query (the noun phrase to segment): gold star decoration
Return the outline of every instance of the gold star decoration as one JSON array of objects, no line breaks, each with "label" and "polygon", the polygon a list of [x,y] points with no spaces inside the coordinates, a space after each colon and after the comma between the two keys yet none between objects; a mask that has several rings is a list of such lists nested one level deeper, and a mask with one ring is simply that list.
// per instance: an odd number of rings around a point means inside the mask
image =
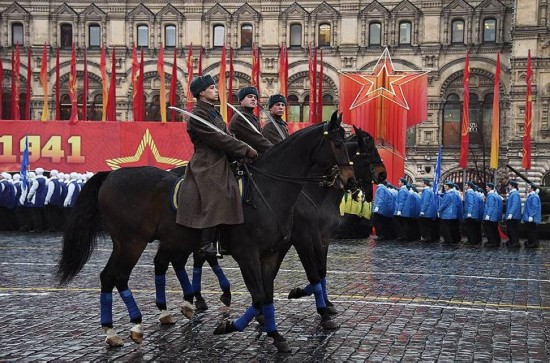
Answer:
[{"label": "gold star decoration", "polygon": [[395,71],[388,49],[386,48],[371,72],[357,73],[341,73],[356,82],[362,86],[359,92],[350,107],[350,110],[360,106],[376,99],[382,97],[402,107],[409,111],[409,107],[401,86],[429,72],[427,71]]},{"label": "gold star decoration", "polygon": [[175,167],[186,165],[189,162],[183,160],[161,156],[157,148],[154,140],[148,128],[146,130],[133,156],[129,156],[118,158],[105,160],[108,166],[113,170],[121,168],[121,164],[135,163],[140,160],[142,155],[148,146],[156,162],[169,165],[173,165]]}]

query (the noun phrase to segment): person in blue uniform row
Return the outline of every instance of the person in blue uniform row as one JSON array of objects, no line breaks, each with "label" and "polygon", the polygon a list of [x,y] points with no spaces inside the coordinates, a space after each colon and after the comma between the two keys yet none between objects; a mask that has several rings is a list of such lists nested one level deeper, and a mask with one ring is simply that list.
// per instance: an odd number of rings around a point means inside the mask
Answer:
[{"label": "person in blue uniform row", "polygon": [[407,179],[403,177],[399,179],[399,188],[395,202],[394,211],[394,223],[396,227],[398,236],[396,240],[400,241],[404,241],[408,239],[408,219],[410,215],[410,201],[409,194],[407,186]]},{"label": "person in blue uniform row", "polygon": [[506,225],[509,238],[506,243],[507,247],[514,248],[518,248],[521,246],[519,240],[519,224],[522,216],[521,211],[521,200],[518,189],[518,182],[514,180],[510,180],[508,183],[509,187],[509,191],[506,206],[505,219],[506,217]]},{"label": "person in blue uniform row", "polygon": [[425,186],[421,193],[419,223],[420,231],[424,242],[439,242],[439,226],[437,218],[437,204],[430,179],[424,177],[422,180]]},{"label": "person in blue uniform row", "polygon": [[454,202],[456,206],[457,217],[453,220],[451,224],[453,239],[453,243],[460,243],[461,239],[460,224],[463,219],[463,203],[462,198],[460,192],[460,188],[457,183],[453,183],[453,187],[452,187]]},{"label": "person in blue uniform row", "polygon": [[373,220],[378,238],[377,239],[378,241],[382,241],[396,238],[392,224],[393,206],[394,204],[392,192],[387,188],[387,180],[377,185],[375,197],[373,203]]},{"label": "person in blue uniform row", "polygon": [[502,217],[502,198],[496,193],[494,184],[489,182],[486,185],[487,194],[485,203],[484,216],[484,227],[487,240],[486,247],[496,247],[500,246],[501,240],[498,228],[498,224]]},{"label": "person in blue uniform row", "polygon": [[471,245],[481,245],[482,241],[480,215],[482,211],[480,209],[480,199],[475,190],[477,186],[473,182],[469,181],[465,184],[464,199],[464,221],[467,238],[466,244]]},{"label": "person in blue uniform row", "polygon": [[444,191],[443,198],[441,199],[438,211],[438,215],[440,219],[441,232],[444,242],[450,244],[455,242],[453,231],[453,224],[458,218],[457,206],[455,199],[455,192],[453,191],[454,183],[448,180],[444,184]]},{"label": "person in blue uniform row", "polygon": [[527,186],[527,197],[524,205],[524,209],[522,219],[525,224],[526,228],[527,236],[527,240],[525,243],[525,248],[536,248],[539,246],[539,242],[537,232],[537,225],[541,223],[542,217],[541,201],[539,196],[537,192],[539,188],[534,184],[530,182]]}]

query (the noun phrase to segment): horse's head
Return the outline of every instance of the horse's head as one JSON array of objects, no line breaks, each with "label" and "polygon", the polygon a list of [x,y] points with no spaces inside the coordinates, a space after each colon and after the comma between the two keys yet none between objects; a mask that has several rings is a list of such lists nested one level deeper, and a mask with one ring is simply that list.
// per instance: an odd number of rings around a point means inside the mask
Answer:
[{"label": "horse's head", "polygon": [[382,182],[386,179],[387,175],[386,169],[377,149],[374,140],[371,135],[361,129],[354,126],[355,133],[357,137],[358,147],[357,152],[353,159],[354,163],[356,179],[362,189],[368,186],[373,182],[377,184]]},{"label": "horse's head", "polygon": [[339,117],[336,111],[334,112],[330,121],[324,124],[323,139],[329,142],[331,154],[330,158],[317,152],[315,156],[317,165],[322,166],[324,162],[328,168],[336,166],[338,171],[338,177],[335,181],[338,187],[343,189],[352,187],[356,182],[355,180],[354,169],[345,146],[345,132],[341,125],[341,114]]}]

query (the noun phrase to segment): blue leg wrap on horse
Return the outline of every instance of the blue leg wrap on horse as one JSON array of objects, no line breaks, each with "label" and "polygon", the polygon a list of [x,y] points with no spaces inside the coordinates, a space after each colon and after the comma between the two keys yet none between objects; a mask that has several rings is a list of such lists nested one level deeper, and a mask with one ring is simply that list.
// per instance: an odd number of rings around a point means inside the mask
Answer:
[{"label": "blue leg wrap on horse", "polygon": [[128,289],[123,291],[119,292],[120,295],[127,307],[131,321],[138,319],[142,317],[142,315],[136,303],[130,290]]},{"label": "blue leg wrap on horse", "polygon": [[187,274],[185,270],[183,268],[182,270],[176,271],[176,275],[179,281],[185,296],[192,296],[193,294],[193,287],[192,287]]},{"label": "blue leg wrap on horse", "polygon": [[275,320],[275,312],[274,305],[272,304],[265,304],[264,306],[263,304],[264,325],[264,332],[269,333],[277,330]]},{"label": "blue leg wrap on horse", "polygon": [[112,293],[101,293],[100,296],[100,321],[102,326],[112,326]]},{"label": "blue leg wrap on horse", "polygon": [[303,290],[304,293],[308,296],[312,295],[314,291],[314,286],[310,284],[308,284]]},{"label": "blue leg wrap on horse", "polygon": [[328,302],[328,297],[326,285],[326,278],[322,278],[321,280],[321,284],[323,292],[323,295],[325,302]]},{"label": "blue leg wrap on horse", "polygon": [[217,265],[212,267],[212,269],[216,275],[218,279],[220,288],[224,291],[230,289],[230,283],[223,271],[219,265]]},{"label": "blue leg wrap on horse", "polygon": [[202,271],[202,267],[194,267],[193,270],[193,278],[192,283],[193,293],[200,293],[201,291],[201,283]]},{"label": "blue leg wrap on horse", "polygon": [[156,299],[156,303],[159,304],[165,304],[166,302],[166,292],[165,294],[166,286],[166,276],[164,275],[155,275],[155,279]]},{"label": "blue leg wrap on horse", "polygon": [[322,287],[320,283],[318,283],[313,286],[313,290],[315,298],[317,308],[326,308],[326,303],[323,295],[323,291]]},{"label": "blue leg wrap on horse", "polygon": [[233,324],[237,330],[241,332],[247,327],[254,317],[258,314],[258,310],[251,306],[245,312],[240,318],[233,322]]}]

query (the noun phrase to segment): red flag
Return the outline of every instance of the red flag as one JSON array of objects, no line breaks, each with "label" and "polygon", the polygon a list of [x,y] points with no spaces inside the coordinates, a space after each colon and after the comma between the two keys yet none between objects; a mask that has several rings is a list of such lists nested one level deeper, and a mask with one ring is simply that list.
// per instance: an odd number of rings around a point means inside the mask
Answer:
[{"label": "red flag", "polygon": [[322,49],[320,49],[319,76],[318,82],[317,97],[316,101],[317,103],[317,110],[316,114],[319,121],[323,121],[323,84],[322,86],[323,78],[323,58]]},{"label": "red flag", "polygon": [[[169,101],[171,106],[175,107],[176,105],[177,80],[177,50],[178,49],[174,48],[174,53],[172,69],[171,77],[170,90],[170,99]],[[176,111],[172,109],[170,118],[173,123],[176,119]]]},{"label": "red flag", "polygon": [[116,121],[116,62],[115,47],[112,50],[112,58],[111,75],[110,82],[108,99],[107,106],[107,121]]},{"label": "red flag", "polygon": [[27,69],[26,95],[25,110],[25,120],[30,120],[31,118],[30,114],[31,94],[31,80],[32,76],[31,61],[31,50],[29,46],[28,50]]},{"label": "red flag", "polygon": [[137,96],[138,94],[138,82],[139,68],[139,64],[137,56],[137,51],[134,42],[134,46],[132,52],[132,60],[131,77],[131,81],[133,93],[132,92],[133,108],[133,113],[134,121],[138,121],[137,120],[139,113],[139,104]]},{"label": "red flag", "polygon": [[[255,67],[255,72],[253,72],[255,75],[255,86],[258,92],[259,97],[258,102],[262,101],[261,100],[260,78],[261,60],[260,53],[260,49],[256,44],[256,53],[255,60],[256,58]],[[259,113],[260,111],[258,106],[254,110],[254,114],[258,117],[259,117]]]},{"label": "red flag", "polygon": [[101,49],[100,66],[100,70],[102,81],[102,96],[103,100],[102,107],[102,121],[107,121],[107,108],[108,104],[109,94],[107,83],[106,59],[106,54],[104,45],[103,44]]},{"label": "red flag", "polygon": [[203,74],[202,64],[203,58],[203,48],[204,47],[200,46],[199,50],[199,54],[198,71],[198,76],[202,76]]},{"label": "red flag", "polygon": [[3,89],[2,85],[3,75],[3,68],[2,61],[0,61],[0,120],[4,119],[3,118]]},{"label": "red flag", "polygon": [[166,95],[165,82],[164,59],[164,47],[161,43],[157,64],[157,72],[159,76],[160,80],[159,100],[160,114],[161,118],[161,122],[166,123]]},{"label": "red flag", "polygon": [[469,76],[470,72],[469,61],[469,56],[468,52],[466,53],[465,66],[463,76],[463,87],[464,91],[463,104],[462,116],[461,133],[461,143],[459,165],[462,169],[466,169],[467,165],[469,142]]},{"label": "red flag", "polygon": [[500,73],[501,69],[500,58],[500,51],[497,55],[497,63],[496,67],[494,84],[493,105],[492,120],[491,143],[491,147],[490,168],[497,169],[498,165],[499,152],[500,130]]},{"label": "red flag", "polygon": [[[233,79],[234,75],[233,54],[233,49],[234,48],[230,47],[229,60],[229,74],[228,95],[228,102],[233,105]],[[227,114],[228,120],[231,120],[233,115],[233,109],[229,108],[228,109],[228,116]]]},{"label": "red flag", "polygon": [[75,44],[73,43],[71,55],[70,67],[68,92],[71,103],[71,112],[69,120],[69,123],[75,125],[78,121],[77,96],[77,89],[76,66],[76,55]]},{"label": "red flag", "polygon": [[286,47],[285,43],[281,43],[281,46],[279,52],[279,76],[280,92],[283,96],[287,97],[288,80],[288,51]]},{"label": "red flag", "polygon": [[60,69],[59,52],[59,48],[57,48],[56,53],[56,65],[55,96],[55,104],[56,110],[55,119],[60,121],[61,117],[60,104]]},{"label": "red flag", "polygon": [[193,79],[193,69],[192,46],[192,42],[189,46],[189,48],[187,62],[188,83],[187,88],[187,106],[186,104],[187,111],[191,111],[193,107],[193,96],[191,92],[190,87],[191,82]]},{"label": "red flag", "polygon": [[309,121],[314,123],[319,121],[316,116],[317,105],[316,100],[316,95],[317,81],[316,74],[317,76],[316,57],[316,48],[310,47],[309,50],[309,86],[310,90],[309,95]]},{"label": "red flag", "polygon": [[143,121],[145,120],[144,89],[144,50],[142,47],[141,51],[140,68],[139,76],[137,84],[137,93],[136,97],[137,105],[136,107],[137,111],[137,115],[133,116],[135,121]]},{"label": "red flag", "polygon": [[48,121],[49,117],[48,93],[48,66],[47,47],[45,42],[43,49],[41,63],[40,79],[43,90],[43,108],[42,110],[41,121]]},{"label": "red flag", "polygon": [[527,72],[526,77],[527,92],[526,95],[525,120],[524,128],[523,147],[523,153],[522,166],[525,170],[529,170],[531,167],[531,140],[532,118],[532,63],[530,50],[528,50]]},{"label": "red flag", "polygon": [[87,102],[89,89],[87,65],[87,51],[85,47],[84,49],[84,60],[83,79],[83,83],[82,104],[82,120],[87,120],[87,109],[88,105]]},{"label": "red flag", "polygon": [[222,52],[220,64],[220,68],[218,84],[219,95],[220,109],[220,113],[223,120],[227,123],[229,122],[227,110],[228,106],[227,105],[226,77],[226,49],[224,44],[222,48]]},{"label": "red flag", "polygon": [[15,55],[12,54],[13,63],[12,72],[12,120],[20,120],[19,98],[20,96],[20,55],[19,44],[16,45]]}]

